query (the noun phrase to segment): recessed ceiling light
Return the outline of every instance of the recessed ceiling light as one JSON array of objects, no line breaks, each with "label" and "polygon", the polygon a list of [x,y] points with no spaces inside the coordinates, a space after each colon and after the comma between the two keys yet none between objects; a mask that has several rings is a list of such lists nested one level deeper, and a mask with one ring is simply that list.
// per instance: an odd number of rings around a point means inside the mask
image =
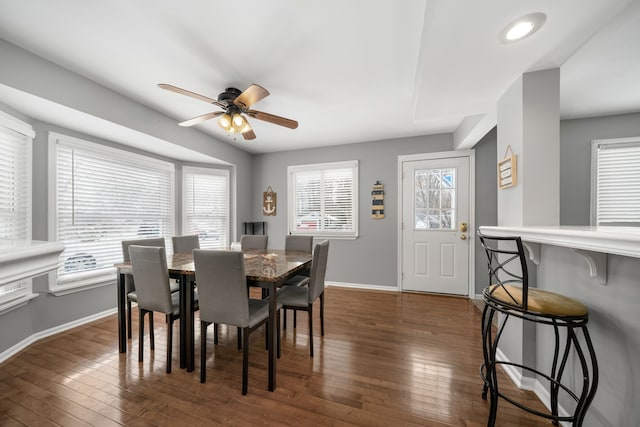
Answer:
[{"label": "recessed ceiling light", "polygon": [[509,43],[517,41],[532,35],[546,22],[546,15],[543,13],[530,13],[515,20],[505,27],[498,35],[500,42],[505,43]]}]

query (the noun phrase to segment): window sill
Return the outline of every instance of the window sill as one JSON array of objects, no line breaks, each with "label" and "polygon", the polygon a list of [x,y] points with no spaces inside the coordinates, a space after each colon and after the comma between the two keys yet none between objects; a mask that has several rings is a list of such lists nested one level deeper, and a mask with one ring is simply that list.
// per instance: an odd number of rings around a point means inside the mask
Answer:
[{"label": "window sill", "polygon": [[290,232],[291,235],[307,236],[311,236],[315,239],[322,240],[355,240],[360,237],[357,235],[342,235],[328,234],[306,233],[302,233]]},{"label": "window sill", "polygon": [[37,295],[39,294],[32,293],[24,295],[17,298],[7,302],[0,304],[0,316],[25,305],[31,300],[39,296]]},{"label": "window sill", "polygon": [[[74,293],[111,285],[115,285],[115,279],[113,275],[107,275],[109,276],[101,275],[103,276],[94,277],[82,280],[68,282],[62,285],[58,284],[51,286],[48,292],[55,296],[62,296]],[[54,276],[53,282],[50,278],[50,283],[56,283]]]},{"label": "window sill", "polygon": [[64,250],[64,245],[56,242],[25,240],[2,240],[0,242],[0,276],[0,285],[8,283],[22,279],[36,276],[57,268],[59,254]]}]

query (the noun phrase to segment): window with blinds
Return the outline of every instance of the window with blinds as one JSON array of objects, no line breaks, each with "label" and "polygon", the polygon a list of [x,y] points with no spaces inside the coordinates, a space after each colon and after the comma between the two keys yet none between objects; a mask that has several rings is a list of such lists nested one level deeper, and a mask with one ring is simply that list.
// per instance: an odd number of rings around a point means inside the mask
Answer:
[{"label": "window with blinds", "polygon": [[288,168],[288,179],[289,203],[288,209],[289,223],[288,227],[291,234],[310,234],[314,236],[356,238],[358,233],[357,214],[357,191],[358,161],[353,161],[343,162],[292,166]]},{"label": "window with blinds", "polygon": [[592,225],[627,226],[640,226],[640,137],[636,138],[629,138],[592,141]]},{"label": "window with blinds", "polygon": [[199,234],[200,247],[210,249],[221,249],[229,247],[230,226],[230,190],[229,171],[225,170],[190,167],[183,167],[182,177],[183,185],[182,199],[183,209],[183,235]]},{"label": "window with blinds", "polygon": [[[49,200],[56,205],[49,209],[56,223],[49,228],[55,232],[55,239],[65,245],[57,272],[57,286],[63,288],[93,286],[112,281],[115,277],[114,264],[122,261],[121,241],[125,240],[172,236],[174,229],[174,164],[58,134],[49,134],[49,152],[55,165],[51,169],[55,176],[50,182],[52,193]],[[166,239],[169,252],[171,239]]]},{"label": "window with blinds", "polygon": [[[31,126],[3,112],[0,112],[0,239],[31,239],[32,156],[32,143],[35,133]],[[32,283],[30,278],[0,285],[0,312],[32,295]]]}]

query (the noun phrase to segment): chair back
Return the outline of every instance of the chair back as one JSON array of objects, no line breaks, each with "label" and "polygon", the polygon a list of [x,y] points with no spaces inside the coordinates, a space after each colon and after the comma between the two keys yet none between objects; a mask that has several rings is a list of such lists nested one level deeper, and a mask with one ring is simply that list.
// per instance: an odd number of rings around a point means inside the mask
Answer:
[{"label": "chair back", "polygon": [[[512,305],[522,310],[528,310],[528,272],[526,259],[524,249],[521,238],[517,236],[500,237],[486,235],[478,231],[478,236],[487,256],[487,261],[489,277],[489,283],[485,293],[486,297],[491,298],[491,294],[499,290],[505,293],[511,301]],[[508,288],[510,285],[522,288],[522,296],[510,292]]]},{"label": "chair back", "polygon": [[198,290],[200,318],[203,322],[220,323],[240,327],[249,327],[249,296],[245,273],[243,252],[231,251],[196,249],[193,252],[194,257],[195,273]]},{"label": "chair back", "polygon": [[[151,239],[146,239],[128,240],[122,241],[122,246],[123,262],[130,262],[129,246],[133,245],[142,246],[165,247],[165,238],[149,238]],[[126,294],[134,290],[135,290],[135,286],[133,276],[134,275],[128,274],[125,277],[125,284]]]},{"label": "chair back", "polygon": [[254,249],[267,249],[268,239],[268,235],[242,235],[240,240],[241,246],[241,250]]},{"label": "chair back", "polygon": [[159,247],[128,245],[129,253],[135,281],[139,307],[146,310],[167,313],[173,312],[165,248]]},{"label": "chair back", "polygon": [[285,251],[297,251],[312,252],[313,248],[313,236],[287,235],[285,239]]},{"label": "chair back", "polygon": [[308,302],[312,303],[323,293],[324,289],[325,277],[327,261],[328,257],[329,241],[325,240],[317,244],[313,252],[313,256],[310,275],[309,288],[309,298]]},{"label": "chair back", "polygon": [[180,253],[186,253],[191,254],[194,249],[200,249],[199,240],[199,235],[186,235],[184,236],[173,236],[172,238],[173,252],[177,254]]}]

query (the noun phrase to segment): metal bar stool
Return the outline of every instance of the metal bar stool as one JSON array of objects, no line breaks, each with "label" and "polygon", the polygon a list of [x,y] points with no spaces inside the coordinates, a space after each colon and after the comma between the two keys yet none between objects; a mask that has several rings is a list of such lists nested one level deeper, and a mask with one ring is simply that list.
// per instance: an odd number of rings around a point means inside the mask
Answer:
[{"label": "metal bar stool", "polygon": [[[486,400],[488,392],[490,397],[490,411],[487,426],[495,425],[499,397],[520,408],[536,415],[549,419],[556,425],[560,422],[568,422],[575,426],[581,426],[587,411],[595,395],[598,382],[598,367],[595,353],[587,327],[588,319],[588,308],[579,302],[556,293],[529,287],[527,265],[522,242],[520,237],[498,237],[485,235],[477,232],[488,259],[489,285],[483,292],[485,304],[482,319],[482,330],[484,362],[479,372],[484,382],[482,398]],[[542,372],[538,369],[507,361],[496,360],[496,353],[500,339],[508,319],[512,316],[539,324],[552,326],[555,336],[555,343],[552,365],[549,373]],[[510,365],[533,373],[549,384],[550,412],[542,412],[524,405],[504,394],[499,389],[496,370],[498,365]],[[582,390],[574,391],[561,382],[571,353],[576,353],[582,375]],[[559,397],[561,393],[565,394],[576,403],[572,415],[559,415]],[[497,311],[504,315],[494,334],[492,322]],[[577,331],[581,331],[586,349],[578,339]],[[560,331],[565,331],[562,336],[567,335],[562,340]]]}]

